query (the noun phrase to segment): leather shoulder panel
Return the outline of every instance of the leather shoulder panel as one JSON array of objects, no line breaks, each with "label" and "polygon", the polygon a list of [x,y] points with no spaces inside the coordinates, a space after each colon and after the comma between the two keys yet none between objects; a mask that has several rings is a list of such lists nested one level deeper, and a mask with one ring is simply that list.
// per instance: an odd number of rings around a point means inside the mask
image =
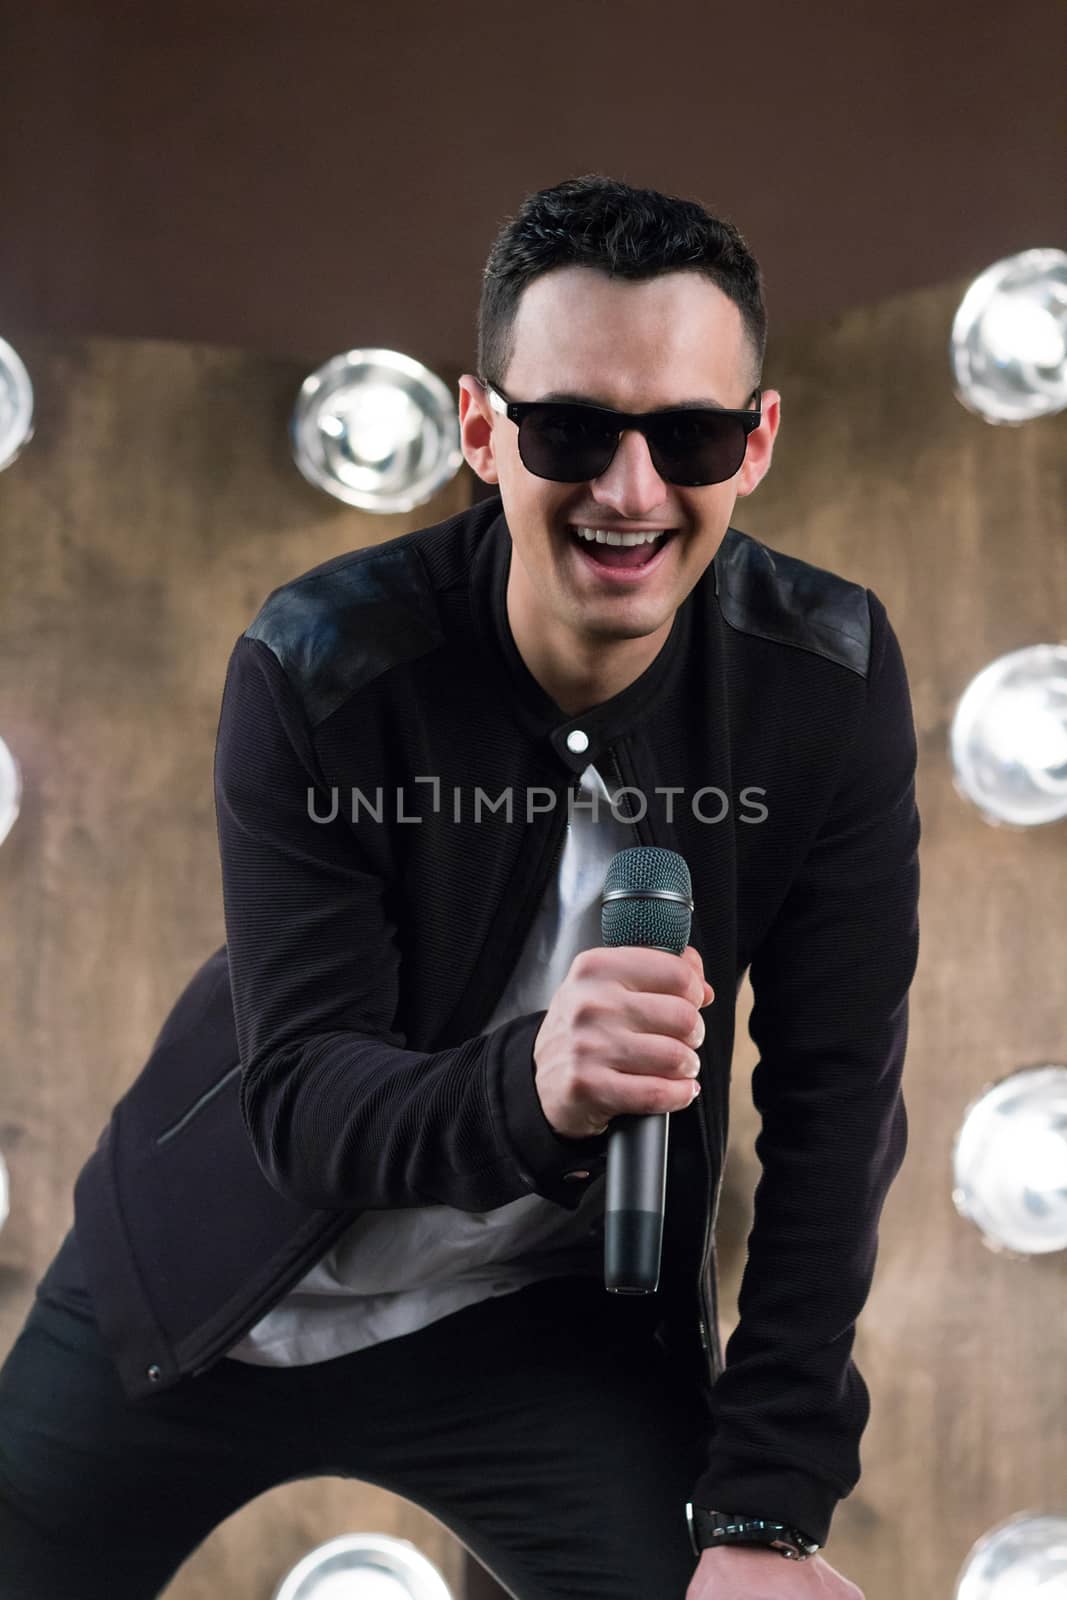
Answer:
[{"label": "leather shoulder panel", "polygon": [[389,669],[433,650],[443,639],[434,596],[418,554],[405,538],[332,560],[272,592],[244,634],[270,647],[301,697],[312,727],[320,723],[353,693]]},{"label": "leather shoulder panel", "polygon": [[821,655],[866,677],[869,669],[871,628],[867,589],[830,571],[772,549],[734,528],[729,528],[714,559],[716,593],[723,618],[734,629]]}]

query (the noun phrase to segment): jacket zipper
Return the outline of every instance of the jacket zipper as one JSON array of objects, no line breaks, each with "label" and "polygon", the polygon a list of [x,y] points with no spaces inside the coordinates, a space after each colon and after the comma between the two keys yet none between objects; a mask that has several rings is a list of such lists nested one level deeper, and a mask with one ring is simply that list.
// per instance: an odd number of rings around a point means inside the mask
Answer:
[{"label": "jacket zipper", "polygon": [[[704,1286],[709,1282],[710,1254],[722,1185],[723,1164],[720,1160],[719,1175],[712,1194],[711,1175],[713,1164],[711,1154],[711,1137],[706,1104],[702,1095],[697,1100],[697,1112],[705,1154],[708,1185],[703,1239],[697,1281],[697,1299],[699,1334],[712,1386],[723,1366],[715,1314]],[[619,786],[628,786],[628,781],[623,775],[620,755],[612,746],[607,752],[608,764]],[[638,843],[655,846],[646,821],[644,817],[632,823]]]},{"label": "jacket zipper", "polygon": [[156,1137],[155,1144],[161,1145],[173,1137],[242,1070],[239,1062],[227,1071],[216,1083],[201,1095],[179,1118]]}]

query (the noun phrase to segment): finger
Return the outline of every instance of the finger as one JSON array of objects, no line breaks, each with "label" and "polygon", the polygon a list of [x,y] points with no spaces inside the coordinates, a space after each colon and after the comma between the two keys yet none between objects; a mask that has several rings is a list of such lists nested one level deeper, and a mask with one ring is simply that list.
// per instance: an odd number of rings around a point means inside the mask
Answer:
[{"label": "finger", "polygon": [[605,1074],[602,1088],[598,1089],[595,1082],[591,1087],[591,1098],[606,1116],[668,1114],[688,1107],[699,1092],[699,1084],[694,1080],[686,1079],[682,1081],[676,1077],[618,1072]]},{"label": "finger", "polygon": [[698,1008],[689,997],[632,991],[621,987],[614,995],[610,995],[604,1009],[601,1025],[606,1027],[623,1022],[633,1035],[656,1035],[683,1042],[695,1050],[702,1044],[706,1035],[706,1026]]},{"label": "finger", "polygon": [[682,954],[684,959],[690,962],[700,978],[703,986],[703,998],[699,1003],[701,1008],[711,1002],[714,997],[713,987],[707,982],[704,972],[702,957],[695,947],[688,945]]},{"label": "finger", "polygon": [[695,1050],[685,1042],[656,1033],[631,1032],[623,1036],[610,1064],[611,1069],[620,1074],[639,1076],[653,1075],[670,1078],[696,1078],[701,1068],[700,1059]]},{"label": "finger", "polygon": [[597,965],[625,987],[643,992],[655,992],[678,995],[688,998],[697,1008],[706,1003],[706,986],[689,961],[671,953],[637,946],[601,947],[599,954],[605,959]]}]

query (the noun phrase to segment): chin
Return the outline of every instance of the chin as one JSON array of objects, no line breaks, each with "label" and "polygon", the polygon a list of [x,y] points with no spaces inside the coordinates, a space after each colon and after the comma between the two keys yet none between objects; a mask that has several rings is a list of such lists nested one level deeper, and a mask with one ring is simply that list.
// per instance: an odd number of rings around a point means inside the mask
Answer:
[{"label": "chin", "polygon": [[647,638],[653,635],[672,619],[677,607],[664,612],[658,609],[654,615],[619,616],[617,612],[612,616],[579,615],[575,620],[579,628],[590,638],[604,644],[629,640]]}]

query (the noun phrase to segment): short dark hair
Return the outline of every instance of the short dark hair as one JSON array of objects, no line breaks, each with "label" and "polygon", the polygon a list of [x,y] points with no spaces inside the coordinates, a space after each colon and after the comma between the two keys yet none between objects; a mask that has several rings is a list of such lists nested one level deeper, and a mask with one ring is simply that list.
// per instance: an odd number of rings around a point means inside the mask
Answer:
[{"label": "short dark hair", "polygon": [[513,352],[515,318],[522,293],[533,280],[558,266],[581,265],[633,281],[645,281],[665,272],[687,269],[701,272],[739,307],[753,358],[753,389],[760,383],[766,343],[766,317],[761,269],[738,229],[729,221],[710,214],[700,203],[629,185],[602,175],[588,174],[527,195],[515,216],[507,219],[495,238],[484,269],[478,317],[478,376],[495,385],[503,385]]}]

